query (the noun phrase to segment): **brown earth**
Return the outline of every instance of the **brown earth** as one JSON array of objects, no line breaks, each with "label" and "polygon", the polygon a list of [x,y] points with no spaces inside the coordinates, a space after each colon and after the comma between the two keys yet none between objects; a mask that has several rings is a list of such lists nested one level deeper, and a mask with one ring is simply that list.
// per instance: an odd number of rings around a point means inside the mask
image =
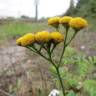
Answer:
[{"label": "brown earth", "polygon": [[[50,81],[51,77],[50,78],[50,73],[48,71],[48,65],[46,61],[41,58],[41,57],[37,55],[32,53],[31,55],[30,52],[30,51],[25,48],[18,46],[15,44],[14,40],[9,41],[11,42],[6,42],[6,44],[1,45],[0,48],[0,87],[1,89],[7,91],[5,92],[14,91],[19,91],[16,93],[21,95],[17,95],[15,96],[34,96],[32,95],[33,90],[37,90],[41,89],[46,90],[50,90],[48,89],[50,86],[52,81]],[[20,82],[17,89],[17,87],[16,82]],[[32,91],[31,92],[31,95],[24,95],[26,93],[27,94],[29,94],[30,92],[28,91]],[[11,89],[8,87],[12,87]],[[5,96],[4,94],[1,96]],[[20,94],[24,94],[22,95]]]}]

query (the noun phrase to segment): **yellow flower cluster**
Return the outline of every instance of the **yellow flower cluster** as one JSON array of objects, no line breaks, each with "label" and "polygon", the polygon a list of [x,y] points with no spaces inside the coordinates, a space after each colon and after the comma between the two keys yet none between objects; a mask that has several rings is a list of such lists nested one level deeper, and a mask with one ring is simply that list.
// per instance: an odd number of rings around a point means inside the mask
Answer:
[{"label": "yellow flower cluster", "polygon": [[50,39],[50,33],[46,31],[41,31],[43,32],[39,32],[35,34],[35,40],[38,42],[48,42]]},{"label": "yellow flower cluster", "polygon": [[[64,37],[61,33],[57,32],[53,32],[49,33],[48,31],[42,31],[40,32],[39,32],[35,34],[29,33],[23,36],[18,39],[17,40],[16,42],[18,45],[25,46],[38,42],[36,43],[45,43],[50,41],[51,42],[59,43],[63,41],[64,41]],[[60,25],[58,24],[66,25],[70,27],[74,28],[78,30],[79,29],[81,29],[88,26],[88,24],[86,20],[80,17],[77,17],[73,18],[69,16],[65,16],[63,17],[59,18],[61,17],[55,17],[48,19],[48,24],[51,25],[53,25],[55,28],[54,24],[57,25],[55,24]]]},{"label": "yellow flower cluster", "polygon": [[19,45],[24,46],[30,45],[31,44],[35,41],[34,34],[30,33],[27,34],[23,36],[18,39],[17,39],[16,43]]},{"label": "yellow flower cluster", "polygon": [[29,33],[23,36],[18,39],[17,39],[16,43],[19,45],[24,46],[29,45],[33,43],[35,39],[34,40],[34,35],[31,33]]},{"label": "yellow flower cluster", "polygon": [[60,17],[53,17],[48,19],[48,24],[50,25],[59,24]]},{"label": "yellow flower cluster", "polygon": [[69,25],[74,28],[79,29],[83,28],[88,26],[88,22],[84,19],[80,17],[75,17],[77,18],[73,18],[70,22]]},{"label": "yellow flower cluster", "polygon": [[17,39],[16,43],[19,45],[23,46],[27,46],[32,44],[35,43],[46,43],[50,41],[51,42],[55,43],[59,43],[63,41],[64,39],[64,38],[63,34],[62,34],[58,32],[53,32],[49,33],[48,31],[43,31],[36,33],[37,34],[27,33],[27,34],[23,36],[18,39]]},{"label": "yellow flower cluster", "polygon": [[48,24],[51,25],[56,24],[54,25],[59,24],[66,25],[73,28],[80,29],[81,29],[88,26],[88,24],[87,20],[84,19],[80,17],[77,17],[73,18],[69,16],[65,16],[63,17],[59,18],[61,17],[53,17],[48,20]]},{"label": "yellow flower cluster", "polygon": [[69,24],[70,20],[72,20],[72,17],[68,16],[63,16],[65,17],[60,18],[59,22],[61,23],[59,24]]},{"label": "yellow flower cluster", "polygon": [[52,41],[58,43],[64,41],[64,35],[60,34],[62,33],[56,32],[52,32],[50,35]]}]

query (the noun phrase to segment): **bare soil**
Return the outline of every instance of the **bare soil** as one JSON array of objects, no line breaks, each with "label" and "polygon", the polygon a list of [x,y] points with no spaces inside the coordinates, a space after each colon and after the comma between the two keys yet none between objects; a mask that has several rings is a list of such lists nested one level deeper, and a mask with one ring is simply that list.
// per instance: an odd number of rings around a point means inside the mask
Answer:
[{"label": "bare soil", "polygon": [[[47,61],[46,63],[44,59],[39,56],[35,54],[34,53],[30,54],[30,51],[25,48],[21,47],[16,45],[14,40],[9,40],[11,41],[6,42],[6,44],[3,43],[0,47],[0,89],[5,90],[3,91],[9,92],[11,90],[12,92],[14,88],[15,91],[19,91],[16,93],[21,95],[17,95],[15,96],[33,96],[32,94],[36,92],[33,92],[34,89],[36,91],[41,89],[46,90],[44,89],[49,90],[49,88],[52,82],[51,79],[50,73],[48,71],[48,66]],[[17,82],[21,82],[19,86],[18,85],[18,89],[16,83]],[[24,95],[26,93],[27,94],[29,94],[30,92],[28,91],[32,90],[31,91],[31,95]],[[8,88],[11,86],[12,86],[12,89]],[[0,95],[1,96],[5,96],[4,94],[2,95],[0,94]],[[20,94],[24,94],[22,95]],[[0,92],[1,93],[3,92]]]}]

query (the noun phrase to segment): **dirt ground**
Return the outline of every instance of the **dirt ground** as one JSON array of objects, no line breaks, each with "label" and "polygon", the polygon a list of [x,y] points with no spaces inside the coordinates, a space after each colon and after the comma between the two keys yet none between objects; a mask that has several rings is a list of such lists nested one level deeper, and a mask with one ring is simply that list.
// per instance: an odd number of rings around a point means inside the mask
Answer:
[{"label": "dirt ground", "polygon": [[[30,54],[30,50],[29,52],[27,49],[16,45],[15,40],[10,40],[0,45],[0,89],[3,89],[1,90],[0,91],[0,96],[5,96],[3,92],[1,91],[3,90],[7,92],[14,93],[13,91],[17,91],[17,93],[18,95],[15,96],[35,96],[31,94],[34,94],[34,89],[39,90],[39,88],[43,88],[47,90],[50,90],[48,89],[50,86],[54,86],[51,79],[50,72],[48,70],[48,65],[46,61],[44,60],[39,56],[35,54]],[[78,34],[74,41],[72,42],[71,46],[83,52],[88,55],[92,55],[90,56],[96,55],[96,33],[90,32],[84,32],[86,33],[82,33]],[[16,84],[19,82],[21,82],[20,84]],[[32,95],[27,95],[29,93]],[[23,94],[27,94],[26,95],[25,95]],[[31,92],[30,90],[31,88]],[[20,86],[22,87],[19,87]]]},{"label": "dirt ground", "polygon": [[[0,87],[1,89],[6,91],[9,92],[8,87],[14,84],[13,89],[15,85],[18,80],[21,82],[22,82],[20,86],[23,84],[25,85],[21,86],[24,88],[16,89],[15,91],[18,90],[21,92],[20,93],[20,95],[15,95],[17,96],[25,96],[24,93],[25,95],[25,93],[29,94],[27,93],[29,92],[31,88],[32,89],[31,91],[35,89],[38,90],[43,88],[47,90],[47,88],[49,88],[52,82],[51,80],[50,82],[51,76],[50,78],[50,73],[48,71],[48,65],[46,61],[45,63],[45,60],[39,56],[35,54],[34,53],[30,54],[30,51],[25,48],[21,47],[16,45],[14,40],[9,40],[11,41],[6,42],[6,44],[2,44],[0,47]],[[24,89],[25,91],[27,87],[27,92],[25,92]],[[27,95],[26,96],[28,96],[30,96],[31,95]],[[23,94],[23,95],[21,95],[21,93]],[[22,91],[23,90],[24,92],[22,92]],[[4,96],[6,95],[1,95]],[[21,91],[19,90],[22,89],[21,90]],[[32,94],[31,96],[32,96],[33,96]]]}]

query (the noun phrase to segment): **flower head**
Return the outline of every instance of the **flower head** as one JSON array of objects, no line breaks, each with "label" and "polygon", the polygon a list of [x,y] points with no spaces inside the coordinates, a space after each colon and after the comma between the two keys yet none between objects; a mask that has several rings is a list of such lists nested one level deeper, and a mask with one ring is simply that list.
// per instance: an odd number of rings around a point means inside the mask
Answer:
[{"label": "flower head", "polygon": [[42,31],[35,34],[35,40],[38,42],[48,42],[50,39],[50,33],[46,31]]},{"label": "flower head", "polygon": [[70,24],[69,23],[72,18],[73,17],[67,16],[65,16],[61,18],[59,22],[61,22],[59,23],[64,25],[66,24]]},{"label": "flower head", "polygon": [[16,42],[17,45],[21,45],[22,37],[21,37],[17,39]]},{"label": "flower head", "polygon": [[48,19],[48,24],[54,26],[54,27],[58,27],[59,23],[60,17],[53,17]]},{"label": "flower head", "polygon": [[60,42],[64,41],[64,35],[59,32],[52,32],[50,35],[52,41],[56,43],[60,43]]},{"label": "flower head", "polygon": [[84,19],[80,17],[75,17],[77,18],[73,18],[70,22],[69,25],[74,28],[77,29],[81,29],[88,26],[88,22]]},{"label": "flower head", "polygon": [[30,45],[30,44],[34,43],[35,40],[34,35],[35,34],[29,33],[26,34],[18,39],[17,39],[16,43],[19,45],[24,46]]}]

